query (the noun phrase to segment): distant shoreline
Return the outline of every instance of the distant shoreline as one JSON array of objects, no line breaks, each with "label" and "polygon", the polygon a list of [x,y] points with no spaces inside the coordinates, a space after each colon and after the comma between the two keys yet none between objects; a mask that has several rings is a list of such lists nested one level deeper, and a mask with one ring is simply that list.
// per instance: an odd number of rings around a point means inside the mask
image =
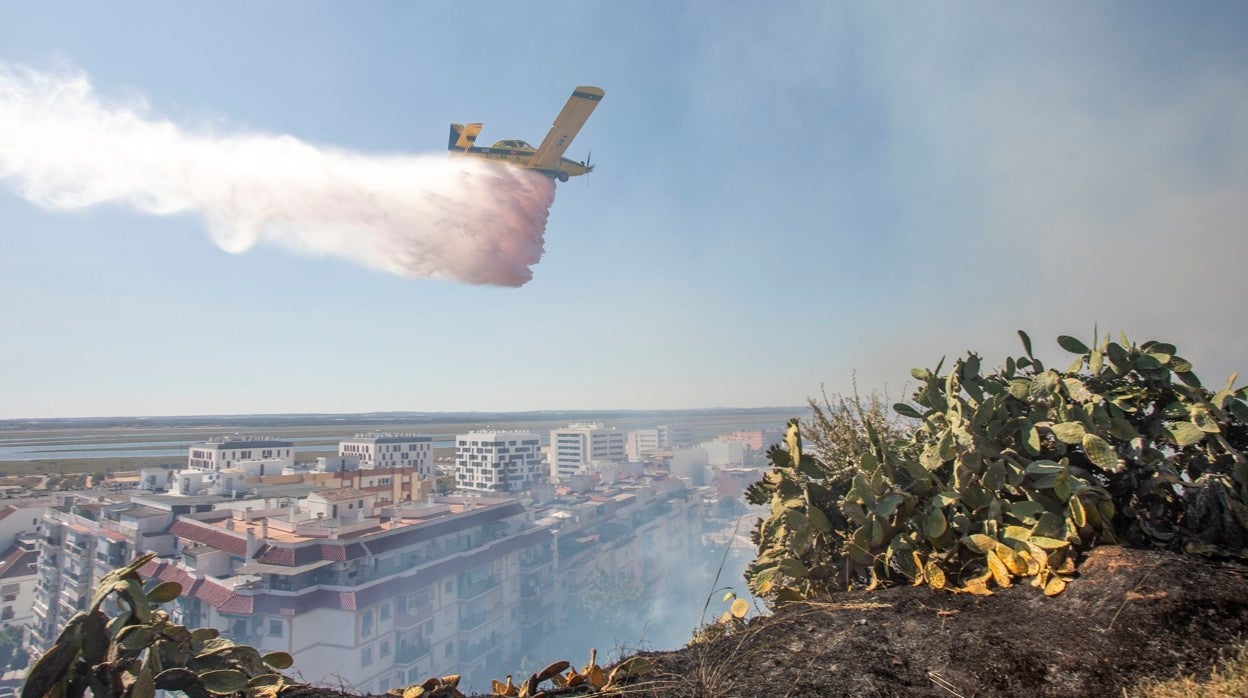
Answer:
[{"label": "distant shoreline", "polygon": [[169,428],[222,428],[234,426],[259,427],[282,426],[336,426],[374,424],[467,423],[596,419],[600,421],[615,418],[633,419],[662,417],[670,419],[754,414],[787,413],[794,415],[804,413],[808,407],[804,405],[781,407],[664,409],[660,410],[568,410],[500,411],[449,411],[445,412],[401,411],[342,413],[292,413],[213,415],[125,416],[91,417],[45,417],[0,419],[0,432],[48,429]]}]

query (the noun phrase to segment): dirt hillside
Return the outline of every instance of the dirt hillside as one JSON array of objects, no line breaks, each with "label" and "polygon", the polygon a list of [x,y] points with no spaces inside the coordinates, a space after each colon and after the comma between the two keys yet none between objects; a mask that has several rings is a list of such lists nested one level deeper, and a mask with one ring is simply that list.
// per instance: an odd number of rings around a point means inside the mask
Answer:
[{"label": "dirt hillside", "polygon": [[1028,585],[998,591],[991,597],[975,597],[908,587],[846,594],[823,603],[786,606],[773,616],[757,618],[732,635],[677,651],[648,654],[659,670],[646,687],[634,686],[638,693],[667,696],[1120,696],[1144,677],[1205,672],[1222,651],[1248,631],[1248,567],[1169,553],[1102,547],[1093,551],[1080,568],[1080,577],[1057,598],[1048,598]]}]

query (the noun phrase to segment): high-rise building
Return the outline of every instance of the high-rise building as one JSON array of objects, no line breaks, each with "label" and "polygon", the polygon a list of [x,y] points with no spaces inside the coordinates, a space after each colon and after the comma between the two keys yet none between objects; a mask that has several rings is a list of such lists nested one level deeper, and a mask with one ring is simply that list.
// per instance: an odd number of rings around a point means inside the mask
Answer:
[{"label": "high-rise building", "polygon": [[565,428],[552,431],[550,439],[550,476],[557,478],[565,478],[589,470],[593,462],[623,462],[627,459],[625,445],[626,433],[614,427],[607,428],[601,423],[572,423]]},{"label": "high-rise building", "polygon": [[527,431],[480,430],[456,436],[456,478],[459,489],[486,492],[516,492],[527,490],[541,475],[541,450],[539,437]]},{"label": "high-rise building", "polygon": [[101,501],[94,497],[67,495],[62,505],[50,507],[39,521],[37,540],[39,548],[38,579],[32,606],[33,618],[30,624],[30,643],[32,648],[41,651],[47,648],[72,616],[88,607],[93,587],[105,573],[128,562],[139,552],[148,551],[169,555],[175,552],[175,540],[166,532],[174,517],[173,513],[126,501]]},{"label": "high-rise building", "polygon": [[342,440],[339,445],[339,456],[356,458],[361,469],[407,467],[416,467],[422,477],[433,477],[432,438],[415,434],[373,432],[356,434],[354,438]]}]

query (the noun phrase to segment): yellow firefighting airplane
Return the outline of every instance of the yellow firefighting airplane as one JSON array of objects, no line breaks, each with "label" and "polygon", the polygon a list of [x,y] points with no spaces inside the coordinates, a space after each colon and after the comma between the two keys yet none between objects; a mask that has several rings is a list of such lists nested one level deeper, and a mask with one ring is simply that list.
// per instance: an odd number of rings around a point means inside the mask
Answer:
[{"label": "yellow firefighting airplane", "polygon": [[592,171],[593,167],[588,160],[578,162],[562,157],[605,93],[601,88],[590,86],[579,86],[574,91],[541,144],[536,148],[521,140],[499,140],[490,147],[477,147],[473,145],[482,127],[483,123],[451,124],[448,149],[467,155],[495,160],[533,169],[565,183],[571,176],[578,176]]}]

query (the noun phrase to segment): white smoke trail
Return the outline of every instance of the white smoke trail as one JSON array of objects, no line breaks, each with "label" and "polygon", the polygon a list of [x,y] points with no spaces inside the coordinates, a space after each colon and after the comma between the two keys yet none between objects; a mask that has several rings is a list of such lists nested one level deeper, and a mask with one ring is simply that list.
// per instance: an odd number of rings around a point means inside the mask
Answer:
[{"label": "white smoke trail", "polygon": [[115,201],[154,215],[197,212],[205,218],[212,239],[225,250],[240,254],[261,239],[303,253],[343,257],[374,268],[409,277],[431,276],[478,284],[520,286],[533,277],[529,266],[540,261],[548,212],[554,196],[554,184],[548,178],[526,170],[448,155],[376,156],[314,146],[291,137],[256,133],[216,134],[206,129],[195,132],[153,115],[142,100],[107,101],[94,92],[87,76],[79,71],[48,72],[0,63],[0,178],[30,202],[59,211]]}]

